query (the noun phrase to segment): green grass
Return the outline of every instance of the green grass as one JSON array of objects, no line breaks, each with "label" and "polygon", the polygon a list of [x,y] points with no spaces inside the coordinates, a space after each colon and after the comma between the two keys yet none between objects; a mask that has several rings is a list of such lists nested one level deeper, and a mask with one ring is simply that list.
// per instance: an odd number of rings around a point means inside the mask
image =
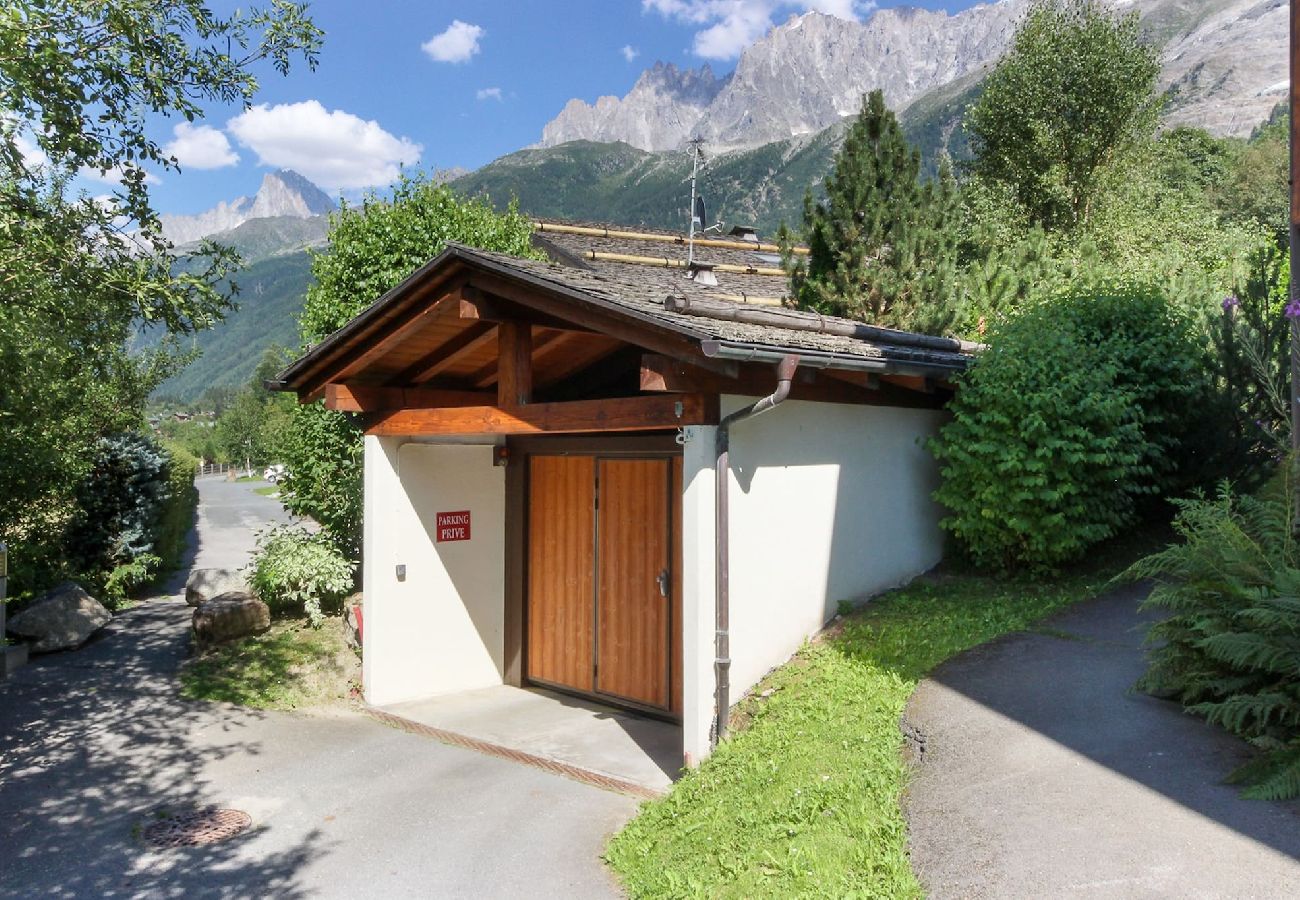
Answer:
[{"label": "green grass", "polygon": [[733,714],[733,734],[700,768],[686,774],[665,798],[644,804],[637,818],[612,839],[605,857],[633,897],[918,897],[922,891],[909,865],[906,828],[899,801],[909,779],[899,724],[907,700],[926,673],[953,655],[1006,633],[1025,629],[1057,610],[1091,596],[1153,542],[1132,540],[1095,558],[1089,566],[1052,579],[1009,581],[958,573],[924,580],[871,601],[767,678]]},{"label": "green grass", "polygon": [[254,493],[265,496],[278,496],[280,489],[276,484],[263,487],[255,488]]},{"label": "green grass", "polygon": [[359,679],[359,661],[354,651],[346,645],[340,617],[329,617],[321,628],[313,629],[301,621],[277,621],[266,633],[225,644],[187,662],[181,673],[181,694],[188,699],[228,702],[255,708],[285,710],[348,702]]}]

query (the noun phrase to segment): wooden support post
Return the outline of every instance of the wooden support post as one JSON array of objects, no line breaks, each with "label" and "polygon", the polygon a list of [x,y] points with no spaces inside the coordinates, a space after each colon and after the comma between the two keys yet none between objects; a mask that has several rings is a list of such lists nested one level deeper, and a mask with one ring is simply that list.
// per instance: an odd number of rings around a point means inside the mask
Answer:
[{"label": "wooden support post", "polygon": [[508,409],[526,405],[532,401],[532,338],[531,325],[514,321],[500,323],[498,330],[499,361],[498,366],[498,406]]}]

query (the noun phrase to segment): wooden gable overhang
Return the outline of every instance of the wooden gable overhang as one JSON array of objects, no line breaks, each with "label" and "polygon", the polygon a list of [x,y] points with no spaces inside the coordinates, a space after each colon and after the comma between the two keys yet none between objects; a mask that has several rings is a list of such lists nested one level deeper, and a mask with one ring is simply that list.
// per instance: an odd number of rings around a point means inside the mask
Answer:
[{"label": "wooden gable overhang", "polygon": [[[328,408],[361,414],[366,433],[380,435],[511,435],[659,430],[718,422],[720,394],[763,395],[774,389],[772,360],[793,350],[720,341],[710,330],[638,310],[454,243],[281,373],[269,387],[296,393],[303,403],[323,398]],[[947,399],[942,371],[880,362],[872,365],[804,351],[807,363],[790,391],[793,398],[836,402],[938,407]]]}]

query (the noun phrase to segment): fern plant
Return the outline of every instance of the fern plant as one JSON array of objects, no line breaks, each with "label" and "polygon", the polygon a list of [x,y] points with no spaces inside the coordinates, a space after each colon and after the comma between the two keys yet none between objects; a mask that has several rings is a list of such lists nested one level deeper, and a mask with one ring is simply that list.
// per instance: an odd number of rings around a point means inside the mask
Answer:
[{"label": "fern plant", "polygon": [[1300,550],[1295,535],[1296,510],[1292,507],[1294,466],[1288,464],[1285,476],[1257,497],[1235,495],[1225,483],[1214,498],[1197,497],[1179,502],[1174,526],[1182,540],[1138,562],[1120,577],[1124,580],[1155,579],[1156,585],[1143,606],[1172,614],[1149,630],[1149,668],[1138,684],[1139,689],[1180,700],[1189,711],[1248,740],[1264,752],[1260,759],[1232,774],[1230,780],[1248,785],[1243,795],[1264,800],[1300,797]]}]

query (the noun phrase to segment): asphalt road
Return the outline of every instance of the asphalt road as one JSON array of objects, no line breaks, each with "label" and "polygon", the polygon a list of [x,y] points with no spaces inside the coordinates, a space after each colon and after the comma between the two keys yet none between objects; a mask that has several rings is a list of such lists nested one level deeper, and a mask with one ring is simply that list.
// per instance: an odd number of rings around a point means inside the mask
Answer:
[{"label": "asphalt road", "polygon": [[[608,835],[634,814],[636,801],[542,772],[390,729],[350,710],[323,714],[261,712],[179,699],[175,672],[188,652],[188,608],[176,596],[149,601],[117,617],[99,637],[78,651],[41,657],[0,686],[0,897],[605,897],[619,892],[599,858]],[[253,485],[207,480],[201,483],[202,506],[194,558],[202,565],[239,565],[252,547],[251,530],[284,516],[277,503],[252,493]],[[244,810],[255,822],[249,833],[203,848],[152,850],[141,837],[145,826],[165,815],[209,805]]]},{"label": "asphalt road", "polygon": [[1182,712],[1180,706],[1131,691],[1143,670],[1142,640],[1150,617],[1136,610],[1142,591],[1132,588],[1114,592],[1057,615],[1036,633],[1013,634],[948,661],[916,690],[905,715],[905,724],[923,747],[906,803],[913,862],[930,898],[1049,897],[1300,898],[1300,804],[1247,801],[1221,779],[1251,756],[1247,744]]}]

